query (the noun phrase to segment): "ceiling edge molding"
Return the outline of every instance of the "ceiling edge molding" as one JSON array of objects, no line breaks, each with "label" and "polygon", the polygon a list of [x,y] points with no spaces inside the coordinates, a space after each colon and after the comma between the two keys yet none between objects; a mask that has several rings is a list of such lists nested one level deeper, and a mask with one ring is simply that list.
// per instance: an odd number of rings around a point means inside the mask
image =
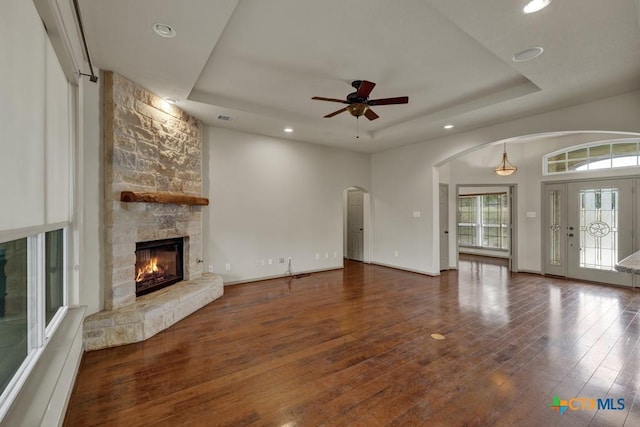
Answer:
[{"label": "ceiling edge molding", "polygon": [[[205,104],[235,111],[240,116],[242,112],[280,120],[287,122],[295,121],[300,124],[316,125],[318,119],[310,119],[303,115],[269,107],[233,99],[223,96],[215,95],[203,92],[197,90],[193,90],[187,99],[190,101]],[[343,125],[334,121],[330,124],[334,129],[351,130],[352,126]],[[208,125],[214,126],[219,125],[216,123],[208,123],[204,122]],[[370,133],[371,139],[374,136]]]},{"label": "ceiling edge molding", "polygon": [[464,102],[459,103],[414,117],[404,121],[395,123],[374,133],[374,136],[382,137],[389,133],[393,132],[397,127],[424,122],[437,123],[451,120],[455,117],[473,111],[488,107],[520,97],[539,92],[542,89],[530,81],[526,80],[503,89],[494,91],[486,95],[481,95]]}]

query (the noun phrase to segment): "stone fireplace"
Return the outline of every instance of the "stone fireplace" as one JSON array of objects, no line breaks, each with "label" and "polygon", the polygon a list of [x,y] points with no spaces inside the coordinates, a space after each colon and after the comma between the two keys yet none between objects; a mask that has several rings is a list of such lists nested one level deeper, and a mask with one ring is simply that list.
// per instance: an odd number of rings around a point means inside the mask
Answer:
[{"label": "stone fireplace", "polygon": [[[222,295],[222,282],[219,276],[202,273],[202,208],[202,203],[191,203],[190,200],[207,200],[202,198],[202,125],[197,119],[116,73],[104,72],[102,78],[102,117],[104,153],[104,245],[103,249],[104,281],[104,310],[85,319],[84,341],[86,349],[95,349],[144,340]],[[181,252],[180,259],[168,249],[160,249],[150,242],[172,245]],[[149,267],[139,265],[140,259],[147,257],[157,265]],[[123,197],[124,192],[146,196],[132,201]],[[158,267],[167,270],[160,273]]]}]

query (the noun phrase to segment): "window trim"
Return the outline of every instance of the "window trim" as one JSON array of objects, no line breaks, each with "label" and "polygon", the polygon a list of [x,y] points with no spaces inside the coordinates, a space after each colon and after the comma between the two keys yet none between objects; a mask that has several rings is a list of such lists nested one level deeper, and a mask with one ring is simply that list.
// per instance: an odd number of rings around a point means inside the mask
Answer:
[{"label": "window trim", "polygon": [[[68,310],[69,300],[69,282],[70,278],[67,266],[69,265],[69,229],[70,225],[67,225],[62,228],[63,238],[63,258],[62,256],[63,275],[62,279],[63,283],[63,302],[51,319],[48,325],[46,325],[46,315],[45,320],[44,340],[46,344],[57,329]],[[60,230],[60,227],[55,230],[50,230],[53,231]],[[43,304],[43,316],[45,310]]]},{"label": "window trim", "polygon": [[[15,240],[26,239],[27,247],[27,354],[7,385],[0,395],[0,421],[4,418],[22,389],[36,365],[50,340],[62,322],[68,310],[69,280],[67,269],[70,248],[68,238],[71,224],[67,222],[5,231],[0,231],[0,244]],[[45,232],[63,229],[63,255],[62,259],[63,277],[63,305],[59,309],[46,327],[45,304],[46,283],[45,278]]]}]

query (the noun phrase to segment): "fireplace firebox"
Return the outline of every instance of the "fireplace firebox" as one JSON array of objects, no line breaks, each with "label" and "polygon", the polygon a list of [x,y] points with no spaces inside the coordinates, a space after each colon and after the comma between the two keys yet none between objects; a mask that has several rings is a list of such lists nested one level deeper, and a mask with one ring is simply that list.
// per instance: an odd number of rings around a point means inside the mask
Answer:
[{"label": "fireplace firebox", "polygon": [[180,281],[184,280],[183,263],[183,256],[184,238],[176,238],[136,243],[136,269],[135,267],[136,297],[144,295],[160,289]]}]

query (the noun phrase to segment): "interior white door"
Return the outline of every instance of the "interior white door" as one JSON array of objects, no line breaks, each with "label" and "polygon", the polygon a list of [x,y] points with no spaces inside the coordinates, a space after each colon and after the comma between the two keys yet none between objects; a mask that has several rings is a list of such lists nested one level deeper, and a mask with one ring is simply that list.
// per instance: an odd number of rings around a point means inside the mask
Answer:
[{"label": "interior white door", "polygon": [[448,192],[448,184],[440,184],[439,189],[439,219],[440,253],[440,270],[449,270],[449,233],[448,229],[449,213],[448,205],[449,201]]},{"label": "interior white door", "polygon": [[612,180],[573,182],[567,184],[566,246],[567,250],[567,277],[630,286],[632,282],[632,274],[617,272],[614,268],[617,262],[632,253],[633,245],[633,191],[632,178]]},{"label": "interior white door", "polygon": [[347,233],[348,237],[347,242],[347,258],[352,260],[363,261],[364,218],[363,211],[363,205],[364,195],[362,191],[356,190],[350,190],[347,194]]}]

